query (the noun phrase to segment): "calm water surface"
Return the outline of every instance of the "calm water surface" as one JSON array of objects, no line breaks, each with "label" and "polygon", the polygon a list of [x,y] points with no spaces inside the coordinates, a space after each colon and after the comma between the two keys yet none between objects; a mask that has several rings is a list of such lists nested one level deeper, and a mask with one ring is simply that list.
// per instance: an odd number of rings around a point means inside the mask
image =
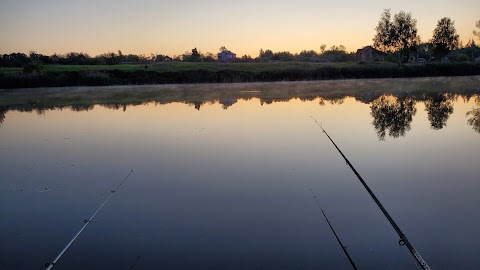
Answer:
[{"label": "calm water surface", "polygon": [[129,269],[135,262],[134,269],[350,269],[350,265],[321,214],[309,189],[313,191],[359,269],[418,269],[406,249],[397,244],[398,238],[377,207],[333,146],[310,117],[314,116],[321,122],[373,190],[416,248],[433,269],[480,269],[479,249],[480,206],[480,99],[477,85],[473,85],[474,93],[384,94],[380,88],[377,94],[363,99],[347,95],[333,98],[313,97],[301,100],[294,95],[281,101],[256,96],[256,89],[247,99],[233,96],[193,101],[125,103],[119,105],[59,106],[48,109],[7,108],[2,111],[0,131],[0,269],[40,269],[55,257],[118,183],[133,169],[132,175],[56,265],[54,269]]}]

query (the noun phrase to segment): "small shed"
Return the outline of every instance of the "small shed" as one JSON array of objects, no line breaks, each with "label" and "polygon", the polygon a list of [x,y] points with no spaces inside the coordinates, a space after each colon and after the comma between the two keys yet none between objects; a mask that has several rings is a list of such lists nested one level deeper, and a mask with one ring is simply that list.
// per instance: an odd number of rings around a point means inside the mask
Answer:
[{"label": "small shed", "polygon": [[377,50],[371,46],[367,46],[365,47],[357,50],[356,55],[356,60],[359,61],[371,62],[374,61],[383,61],[386,54],[378,50]]}]

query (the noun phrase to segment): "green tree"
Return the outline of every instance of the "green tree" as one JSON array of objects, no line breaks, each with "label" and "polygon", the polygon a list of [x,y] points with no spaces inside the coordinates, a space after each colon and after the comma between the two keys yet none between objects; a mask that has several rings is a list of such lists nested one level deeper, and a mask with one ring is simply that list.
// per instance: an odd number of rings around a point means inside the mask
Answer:
[{"label": "green tree", "polygon": [[409,58],[411,53],[416,50],[416,46],[420,43],[420,37],[418,36],[417,21],[413,19],[411,13],[407,13],[402,11],[394,15],[393,20],[391,20],[391,14],[389,9],[385,9],[376,28],[375,27],[376,33],[373,39],[373,46],[378,49],[385,52],[396,52],[399,62],[406,62]]},{"label": "green tree", "polygon": [[456,30],[454,26],[454,22],[450,18],[444,17],[437,22],[437,25],[433,32],[433,37],[431,41],[433,45],[434,53],[434,57],[440,58],[446,55],[452,50],[458,48],[459,42],[459,36],[456,32]]},{"label": "green tree", "polygon": [[403,11],[398,12],[400,13],[394,15],[392,31],[392,43],[394,47],[399,54],[399,61],[404,62],[408,61],[411,53],[416,50],[416,46],[420,43],[420,38],[418,35],[417,25],[417,20],[412,18],[411,13],[407,13]]}]

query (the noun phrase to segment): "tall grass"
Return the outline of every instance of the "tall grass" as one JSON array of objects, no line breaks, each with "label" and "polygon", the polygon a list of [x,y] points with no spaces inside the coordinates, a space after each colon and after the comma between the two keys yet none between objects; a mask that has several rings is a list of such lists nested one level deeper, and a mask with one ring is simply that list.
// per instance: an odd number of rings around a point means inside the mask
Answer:
[{"label": "tall grass", "polygon": [[293,64],[273,63],[260,65],[256,64],[249,66],[249,64],[225,64],[221,65],[202,63],[200,65],[173,67],[131,67],[127,69],[93,70],[86,69],[76,70],[72,68],[64,70],[54,70],[48,67],[46,72],[29,74],[10,72],[0,72],[0,88],[21,88],[38,87],[114,85],[163,84],[208,83],[266,82],[281,81],[299,81],[372,78],[399,78],[422,77],[480,75],[480,63],[461,63],[414,65],[407,65],[399,66],[388,64],[356,64],[341,65],[319,64]]}]

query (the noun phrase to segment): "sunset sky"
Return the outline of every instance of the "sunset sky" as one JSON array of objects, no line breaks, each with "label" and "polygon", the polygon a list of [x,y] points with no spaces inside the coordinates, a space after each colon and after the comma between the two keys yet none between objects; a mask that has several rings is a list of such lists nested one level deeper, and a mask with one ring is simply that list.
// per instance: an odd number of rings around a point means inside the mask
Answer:
[{"label": "sunset sky", "polygon": [[123,53],[180,55],[196,46],[199,51],[216,53],[221,46],[225,46],[239,55],[248,54],[256,57],[260,48],[281,51],[299,52],[303,49],[318,51],[321,44],[346,46],[347,51],[354,51],[360,47],[371,44],[375,27],[384,9],[389,7],[394,14],[401,10],[409,12],[418,20],[417,24],[422,41],[430,40],[437,21],[443,17],[449,17],[454,20],[460,38],[465,44],[473,35],[476,20],[480,20],[480,0],[467,0],[447,1],[443,0],[429,1],[408,0],[398,1],[379,0],[365,1],[342,0],[332,1],[306,0],[254,0],[230,1],[208,0],[199,1],[183,0],[95,0],[72,1],[68,0],[0,0],[0,53],[22,52],[27,53],[32,50],[44,54],[75,52],[84,52],[94,56],[101,53],[122,51]]}]

